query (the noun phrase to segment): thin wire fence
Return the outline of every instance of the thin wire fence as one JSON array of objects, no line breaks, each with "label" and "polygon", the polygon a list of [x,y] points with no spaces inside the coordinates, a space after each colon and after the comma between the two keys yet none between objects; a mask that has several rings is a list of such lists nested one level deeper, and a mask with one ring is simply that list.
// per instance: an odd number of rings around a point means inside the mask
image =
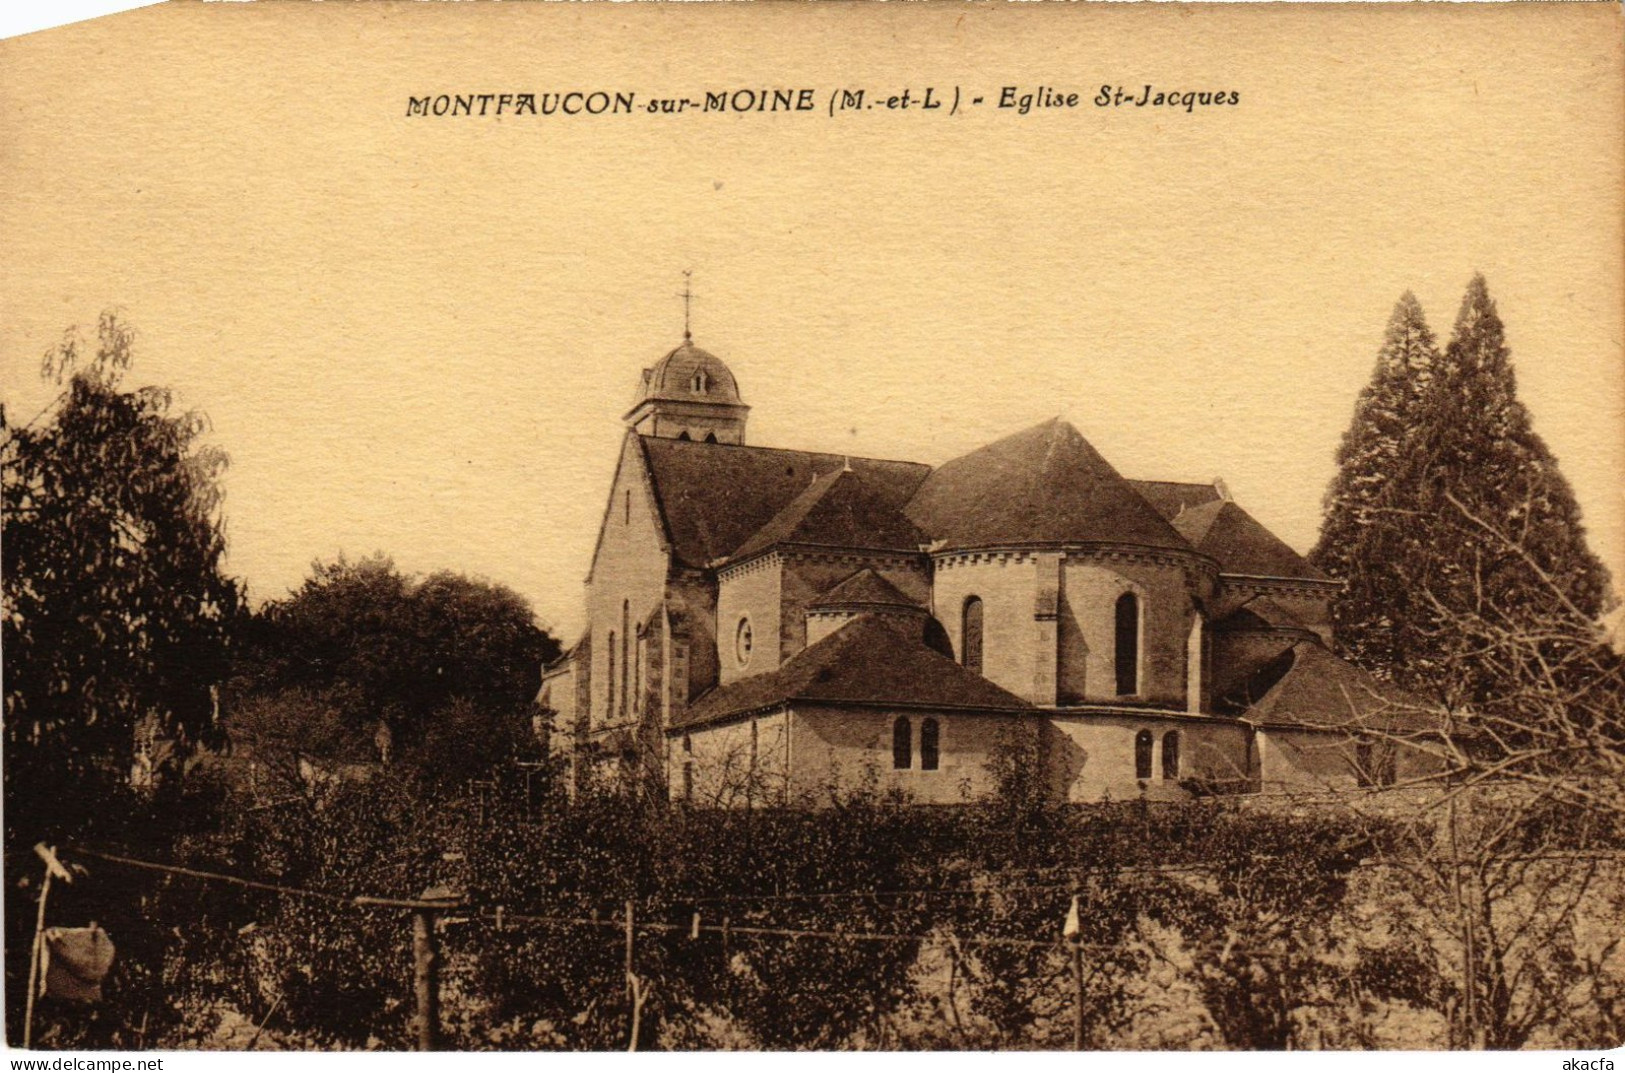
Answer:
[{"label": "thin wire fence", "polygon": [[[959,950],[998,949],[1070,955],[1077,984],[1076,1005],[1083,1007],[1084,956],[1151,952],[1140,938],[1104,943],[1084,940],[1077,925],[1078,900],[1090,879],[1103,875],[1211,876],[1215,868],[1196,863],[1027,869],[988,873],[986,882],[956,886],[721,895],[674,899],[654,916],[646,903],[641,919],[636,901],[627,900],[612,914],[518,908],[437,892],[411,897],[352,895],[236,875],[229,872],[150,860],[69,844],[60,854],[205,884],[221,884],[360,910],[394,909],[411,914],[418,1047],[436,1050],[439,1040],[438,932],[446,925],[479,924],[503,933],[526,929],[596,929],[609,933],[606,946],[624,946],[629,997],[642,985],[635,958],[638,937],[721,938],[724,952],[733,940],[878,944]],[[1052,934],[1032,937],[980,933],[953,919],[957,909],[945,906],[943,926],[917,926],[925,909],[904,907],[912,899],[929,905],[932,900],[1024,896],[1054,897]],[[761,917],[778,908],[815,905],[835,910],[883,909],[884,901],[916,923],[914,928],[888,929],[867,918],[848,928],[839,923],[805,927]],[[1263,948],[1231,942],[1180,946],[1178,957],[1191,963],[1223,961],[1240,956],[1263,961],[1314,958],[1316,953],[1298,945]],[[1625,862],[1625,852],[1560,852],[1527,855],[1529,860],[1550,861],[1600,860]],[[1054,876],[1057,881],[999,883],[1000,878]],[[635,1047],[637,1005],[634,1001],[632,1042]],[[921,992],[938,993],[923,982]]]}]

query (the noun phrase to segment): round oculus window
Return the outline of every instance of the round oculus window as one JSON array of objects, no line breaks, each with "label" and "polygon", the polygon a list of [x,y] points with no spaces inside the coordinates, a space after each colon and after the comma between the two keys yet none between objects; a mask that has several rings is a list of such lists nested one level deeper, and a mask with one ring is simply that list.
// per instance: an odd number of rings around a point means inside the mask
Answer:
[{"label": "round oculus window", "polygon": [[736,633],[736,659],[741,666],[748,664],[751,655],[753,643],[752,629],[748,617],[740,619]]}]

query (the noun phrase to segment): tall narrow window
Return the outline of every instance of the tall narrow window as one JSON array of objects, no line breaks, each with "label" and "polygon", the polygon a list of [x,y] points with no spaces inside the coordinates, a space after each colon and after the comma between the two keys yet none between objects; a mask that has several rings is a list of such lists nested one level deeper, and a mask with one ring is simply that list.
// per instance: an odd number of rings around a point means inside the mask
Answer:
[{"label": "tall narrow window", "polygon": [[939,769],[939,722],[933,718],[927,718],[922,721],[920,733],[920,758],[922,771],[934,771]]},{"label": "tall narrow window", "polygon": [[1180,737],[1178,731],[1168,731],[1162,737],[1162,777],[1166,780],[1177,780],[1180,775]]},{"label": "tall narrow window", "polygon": [[1135,760],[1136,778],[1142,780],[1150,779],[1152,775],[1153,763],[1153,736],[1150,730],[1141,730],[1135,737]]},{"label": "tall narrow window", "polygon": [[621,695],[620,713],[625,716],[628,705],[630,666],[630,601],[624,601],[621,619],[621,679],[620,683]]},{"label": "tall narrow window", "polygon": [[643,627],[639,625],[637,632],[637,638],[634,650],[634,661],[632,675],[632,707],[634,715],[641,714],[644,689],[643,672],[643,660],[645,649],[645,639]]},{"label": "tall narrow window", "polygon": [[1139,601],[1134,593],[1128,592],[1119,597],[1116,604],[1115,617],[1115,645],[1116,691],[1120,697],[1139,693],[1138,657],[1139,653]]},{"label": "tall narrow window", "polygon": [[608,663],[608,672],[606,681],[607,699],[605,717],[612,718],[615,712],[616,698],[616,635],[614,631],[610,631],[608,637],[607,655]]},{"label": "tall narrow window", "polygon": [[630,499],[631,493],[629,489],[624,492],[623,503],[624,507],[623,524],[630,524]]},{"label": "tall narrow window", "polygon": [[897,717],[893,729],[893,767],[898,770],[906,770],[912,768],[912,728],[908,717]]},{"label": "tall narrow window", "polygon": [[1187,642],[1187,712],[1200,713],[1203,686],[1204,664],[1206,650],[1202,614],[1197,610],[1193,615],[1191,630]]},{"label": "tall narrow window", "polygon": [[693,392],[702,394],[708,392],[709,382],[709,378],[707,372],[702,369],[696,371],[691,380],[691,388]]},{"label": "tall narrow window", "polygon": [[963,604],[961,644],[962,654],[961,662],[968,669],[981,674],[983,663],[983,602],[978,596],[969,596]]}]

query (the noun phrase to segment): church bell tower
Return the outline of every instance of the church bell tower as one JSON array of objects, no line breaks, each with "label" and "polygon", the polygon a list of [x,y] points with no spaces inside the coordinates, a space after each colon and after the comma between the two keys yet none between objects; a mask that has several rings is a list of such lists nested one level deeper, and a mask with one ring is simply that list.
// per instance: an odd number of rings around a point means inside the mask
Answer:
[{"label": "church bell tower", "polygon": [[624,418],[640,435],[693,441],[743,445],[748,407],[742,402],[734,376],[720,359],[693,344],[691,332],[693,295],[690,270],[684,272],[684,290],[678,295],[684,302],[683,343],[643,372],[634,406]]},{"label": "church bell tower", "polygon": [[734,376],[720,359],[693,344],[686,331],[683,343],[643,372],[634,407],[624,416],[627,423],[641,434],[648,436],[730,444],[743,444],[749,407],[742,402]]}]

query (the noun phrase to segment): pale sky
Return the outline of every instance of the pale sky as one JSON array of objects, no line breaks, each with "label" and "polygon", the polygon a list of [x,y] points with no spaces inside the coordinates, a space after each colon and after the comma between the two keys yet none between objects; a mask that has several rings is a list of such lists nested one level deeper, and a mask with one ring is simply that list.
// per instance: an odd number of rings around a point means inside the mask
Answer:
[{"label": "pale sky", "polygon": [[[1625,386],[1620,15],[1614,5],[1346,9],[823,6],[223,5],[155,7],[0,43],[0,391],[10,414],[31,415],[53,392],[36,378],[39,356],[68,327],[116,305],[141,333],[131,383],[163,383],[208,417],[233,462],[226,479],[230,567],[263,600],[299,584],[313,559],[385,551],[410,572],[449,568],[512,585],[569,641],[581,624],[582,585],[638,372],[681,340],[681,271],[694,269],[696,341],[729,362],[751,407],[749,443],[938,462],[1062,412],[1128,477],[1226,481],[1239,502],[1300,551],[1313,544],[1335,450],[1399,294],[1413,288],[1443,343],[1470,274],[1483,271],[1506,323],[1523,398],[1579,495],[1594,548],[1625,579]],[[648,99],[763,85],[817,89],[816,114],[408,119],[408,95],[616,88]],[[1082,106],[1020,116],[986,106],[958,116],[878,110],[831,118],[823,109],[836,86],[893,92],[929,85],[995,97],[1005,84],[1079,92]],[[1093,106],[1102,83],[1239,91],[1239,105],[1185,112]]]}]

